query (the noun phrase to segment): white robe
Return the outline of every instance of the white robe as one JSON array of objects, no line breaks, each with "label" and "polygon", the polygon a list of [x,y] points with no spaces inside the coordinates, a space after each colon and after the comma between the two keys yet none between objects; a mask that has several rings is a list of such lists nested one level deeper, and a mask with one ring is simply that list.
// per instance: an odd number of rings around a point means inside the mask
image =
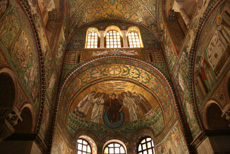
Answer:
[{"label": "white robe", "polygon": [[125,97],[123,100],[123,105],[127,107],[129,113],[130,119],[131,122],[139,120],[138,119],[138,108],[135,102],[134,103],[134,99],[129,97]]},{"label": "white robe", "polygon": [[94,104],[91,115],[91,121],[97,123],[99,123],[102,118],[103,111],[104,107],[103,102],[104,104],[104,99],[102,98],[96,98],[93,103]]},{"label": "white robe", "polygon": [[78,107],[78,111],[79,111],[85,114],[86,115],[87,114],[90,107],[93,101],[93,96],[91,92],[90,94],[86,95],[79,103],[77,106]]}]

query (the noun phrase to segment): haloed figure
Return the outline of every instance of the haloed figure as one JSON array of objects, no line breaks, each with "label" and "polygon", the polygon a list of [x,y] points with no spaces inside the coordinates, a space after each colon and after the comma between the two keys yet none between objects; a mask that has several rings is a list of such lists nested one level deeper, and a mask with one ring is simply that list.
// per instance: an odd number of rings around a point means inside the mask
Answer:
[{"label": "haloed figure", "polygon": [[107,116],[111,124],[111,125],[116,122],[117,124],[121,119],[121,115],[120,113],[122,109],[122,105],[116,97],[116,95],[114,92],[111,96],[111,98],[107,104],[105,105],[109,106],[109,110],[108,111]]},{"label": "haloed figure", "polygon": [[92,122],[99,123],[102,118],[103,114],[104,104],[104,99],[105,93],[101,93],[99,97],[95,99],[94,98],[93,104],[94,104],[91,115],[91,120]]},{"label": "haloed figure", "polygon": [[123,105],[127,107],[129,114],[130,120],[131,122],[139,120],[138,119],[138,108],[136,104],[134,99],[131,97],[130,98],[126,92],[123,92],[122,94],[124,98],[123,101]]},{"label": "haloed figure", "polygon": [[75,113],[76,115],[83,118],[84,117],[86,117],[87,112],[88,114],[89,109],[92,104],[94,100],[94,97],[96,93],[97,92],[93,91],[92,92],[88,94],[78,103],[76,112]]}]

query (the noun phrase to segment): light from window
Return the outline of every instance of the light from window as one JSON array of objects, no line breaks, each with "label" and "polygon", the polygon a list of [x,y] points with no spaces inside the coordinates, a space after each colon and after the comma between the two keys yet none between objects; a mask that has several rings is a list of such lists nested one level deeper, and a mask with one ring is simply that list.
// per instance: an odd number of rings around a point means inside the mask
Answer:
[{"label": "light from window", "polygon": [[149,137],[145,137],[147,138],[142,139],[140,143],[139,141],[138,150],[137,148],[138,154],[155,154],[154,145],[153,140]]},{"label": "light from window", "polygon": [[132,48],[141,47],[140,42],[140,40],[137,32],[130,32],[129,34],[128,32],[128,36],[129,46]]},{"label": "light from window", "polygon": [[87,43],[87,48],[97,48],[98,46],[98,34],[95,32],[91,32],[88,34]]},{"label": "light from window", "polygon": [[120,35],[117,31],[113,30],[109,31],[106,33],[106,48],[120,48],[121,46],[121,40]]},{"label": "light from window", "polygon": [[92,152],[90,151],[92,151],[91,148],[91,147],[87,141],[83,139],[78,139],[77,142],[77,151],[76,149],[77,153],[78,154],[92,154]]},{"label": "light from window", "polygon": [[118,143],[116,143],[112,142],[114,143],[110,143],[105,147],[104,152],[104,154],[126,154],[124,147],[120,144]]}]

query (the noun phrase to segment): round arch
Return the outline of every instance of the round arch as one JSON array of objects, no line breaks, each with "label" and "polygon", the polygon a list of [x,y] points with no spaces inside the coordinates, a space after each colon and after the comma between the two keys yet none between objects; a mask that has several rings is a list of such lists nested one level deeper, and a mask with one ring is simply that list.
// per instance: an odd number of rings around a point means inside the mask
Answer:
[{"label": "round arch", "polygon": [[[116,144],[117,143],[120,144],[121,146],[123,146],[121,147],[122,149],[124,148],[124,152],[125,152],[125,154],[127,154],[127,148],[126,145],[121,140],[118,140],[118,139],[112,139],[108,141],[104,144],[104,146],[103,146],[103,151],[102,152],[104,153],[105,150],[105,151],[108,145],[110,145],[110,144]],[[112,146],[113,149],[115,146]],[[123,148],[122,147],[123,147]]]},{"label": "round arch", "polygon": [[215,100],[211,100],[207,102],[204,109],[204,114],[203,119],[204,123],[204,127],[207,129],[215,130],[215,129],[219,130],[217,129],[229,129],[227,120],[222,117],[222,109],[218,102],[214,101]]},{"label": "round arch", "polygon": [[33,107],[30,103],[26,102],[25,102],[23,106],[19,111],[22,116],[22,114],[26,115],[31,116],[31,119],[29,116],[29,119],[27,119],[27,123],[28,121],[30,126],[31,124],[32,129],[31,127],[31,133],[34,133],[36,129],[36,125],[35,118],[36,117],[35,113],[36,113]]},{"label": "round arch", "polygon": [[22,120],[23,121],[19,121],[17,125],[15,125],[15,134],[32,134],[34,128],[33,127],[33,122],[34,122],[31,110],[29,107],[24,107],[22,111],[21,112],[20,116]]},{"label": "round arch", "polygon": [[7,68],[3,68],[1,69],[0,70],[0,91],[1,91],[0,95],[0,99],[1,105],[2,105],[6,108],[13,108],[13,106],[15,106],[18,99],[18,89],[16,80],[15,75],[12,70],[11,70]]}]

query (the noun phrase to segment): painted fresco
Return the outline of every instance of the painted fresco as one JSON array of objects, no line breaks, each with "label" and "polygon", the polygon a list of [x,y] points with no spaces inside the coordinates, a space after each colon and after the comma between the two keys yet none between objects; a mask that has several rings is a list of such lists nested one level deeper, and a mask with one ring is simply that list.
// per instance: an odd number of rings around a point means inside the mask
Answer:
[{"label": "painted fresco", "polygon": [[179,126],[179,123],[176,123],[170,131],[166,136],[160,143],[156,144],[156,145],[155,149],[157,154],[187,154],[189,153],[183,136],[181,130]]},{"label": "painted fresco", "polygon": [[[202,33],[197,51],[195,62],[194,79],[195,77],[195,88],[197,97],[197,101],[199,109],[201,108],[210,96],[211,92],[213,91],[220,80],[229,68],[230,58],[230,26],[226,26],[223,24],[219,23],[219,20],[222,20],[222,23],[228,23],[230,18],[226,16],[224,11],[230,12],[229,5],[223,6],[223,5],[218,9],[216,9],[212,16],[208,20]],[[214,33],[210,33],[211,30]],[[222,92],[223,94],[223,89]]]},{"label": "painted fresco", "polygon": [[[161,138],[162,136],[156,134],[165,134],[175,121],[177,116],[172,111],[174,107],[171,93],[162,77],[159,77],[155,71],[143,65],[137,63],[132,60],[124,59],[116,59],[110,58],[104,61],[99,60],[85,66],[80,69],[76,72],[72,74],[70,78],[66,81],[61,94],[63,95],[60,100],[60,106],[63,106],[59,111],[59,122],[63,128],[65,126],[72,137],[80,129],[84,129],[89,130],[97,134],[100,138],[106,135],[106,133],[117,133],[129,136],[137,130],[143,127],[149,127],[153,129],[155,135]],[[116,98],[117,105],[115,111],[110,115],[107,113],[115,108],[111,106],[110,101]],[[130,62],[137,66],[130,66]],[[144,69],[148,69],[147,73]],[[116,97],[111,95],[116,94]],[[151,106],[151,109],[147,108]]]},{"label": "painted fresco", "polygon": [[[69,16],[69,33],[71,33],[77,28],[80,26],[84,25],[84,24],[96,21],[110,19],[108,20],[115,19],[130,21],[136,23],[140,23],[143,25],[147,26],[151,29],[156,32],[156,19],[157,1],[146,1],[146,3],[141,2],[138,0],[133,1],[131,0],[126,1],[112,0],[104,1],[106,0],[88,1],[84,1],[84,2],[77,0],[70,0],[69,3],[69,9],[70,7]],[[80,5],[82,7],[80,7],[76,5]]]}]

